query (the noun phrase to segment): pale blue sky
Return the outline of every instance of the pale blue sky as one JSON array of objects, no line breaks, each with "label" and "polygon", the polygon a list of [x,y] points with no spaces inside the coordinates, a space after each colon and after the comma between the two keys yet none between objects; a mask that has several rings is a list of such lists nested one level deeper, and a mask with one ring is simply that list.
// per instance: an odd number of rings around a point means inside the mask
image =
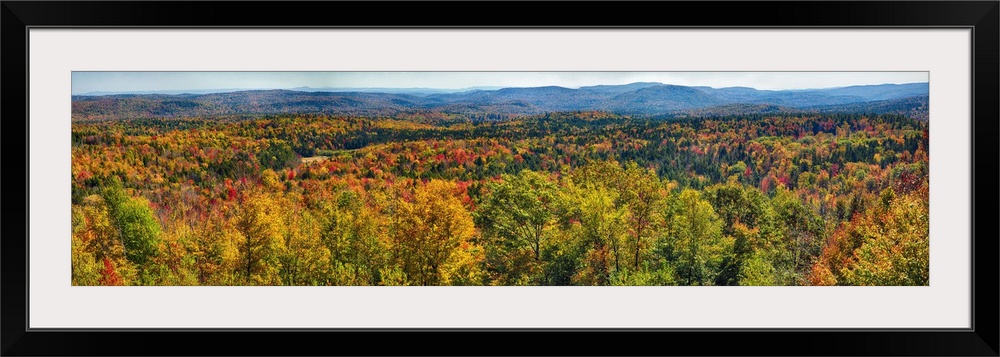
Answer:
[{"label": "pale blue sky", "polygon": [[804,89],[892,83],[929,82],[929,72],[72,72],[72,94],[96,92],[136,92],[221,89],[286,89],[303,86],[314,87],[351,87],[460,89],[479,86],[514,87],[557,86],[576,88],[580,86],[626,84],[636,82],[657,82],[676,85],[720,87],[744,86],[759,89]]}]

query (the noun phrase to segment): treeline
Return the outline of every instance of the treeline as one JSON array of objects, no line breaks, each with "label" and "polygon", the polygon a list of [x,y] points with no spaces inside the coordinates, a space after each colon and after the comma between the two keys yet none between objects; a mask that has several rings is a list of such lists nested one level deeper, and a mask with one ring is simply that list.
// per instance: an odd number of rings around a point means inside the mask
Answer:
[{"label": "treeline", "polygon": [[[635,120],[597,112],[555,113],[495,123],[454,122],[436,125],[425,122],[360,118],[303,117],[208,123],[195,120],[73,123],[73,283],[84,285],[926,285],[928,272],[927,123],[895,116],[738,117],[668,121]],[[329,157],[302,161],[302,152],[310,149]]]}]

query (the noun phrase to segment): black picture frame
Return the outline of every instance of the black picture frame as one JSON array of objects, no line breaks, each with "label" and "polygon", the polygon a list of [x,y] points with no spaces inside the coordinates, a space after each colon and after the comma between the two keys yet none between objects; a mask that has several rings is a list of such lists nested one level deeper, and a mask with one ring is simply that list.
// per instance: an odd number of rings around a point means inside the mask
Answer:
[{"label": "black picture frame", "polygon": [[[448,2],[444,3],[210,2],[91,2],[3,1],[0,12],[3,31],[2,141],[3,193],[2,285],[0,353],[4,355],[248,355],[594,355],[944,355],[997,356],[1000,350],[997,307],[998,231],[996,222],[998,162],[995,142],[998,131],[1000,3],[995,1],[715,2],[559,3],[547,8],[535,3]],[[201,28],[310,27],[408,27],[463,28],[477,27],[584,28],[596,27],[767,28],[968,28],[973,31],[972,206],[972,329],[438,329],[304,330],[250,329],[39,330],[27,328],[27,207],[30,203],[27,178],[27,51],[30,45],[29,28],[49,27],[168,28],[197,27]],[[383,15],[388,8],[406,17],[399,21]],[[572,11],[545,10],[571,7]]]}]

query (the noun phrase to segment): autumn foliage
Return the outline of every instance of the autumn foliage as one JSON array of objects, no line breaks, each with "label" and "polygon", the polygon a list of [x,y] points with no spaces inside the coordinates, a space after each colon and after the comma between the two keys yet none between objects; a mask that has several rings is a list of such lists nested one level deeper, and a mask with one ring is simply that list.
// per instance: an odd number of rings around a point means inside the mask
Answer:
[{"label": "autumn foliage", "polygon": [[444,113],[414,119],[311,115],[242,118],[187,118],[73,122],[72,137],[73,284],[80,285],[928,285],[929,268],[928,145],[927,122],[896,115],[758,115],[660,120],[626,117],[600,112],[568,112],[481,121]]}]

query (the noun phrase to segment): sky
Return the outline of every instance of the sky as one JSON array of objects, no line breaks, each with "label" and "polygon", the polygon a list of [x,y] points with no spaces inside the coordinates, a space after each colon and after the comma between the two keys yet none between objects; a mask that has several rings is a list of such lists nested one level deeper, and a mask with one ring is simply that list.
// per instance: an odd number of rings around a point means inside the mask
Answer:
[{"label": "sky", "polygon": [[377,88],[412,88],[461,89],[473,87],[519,87],[560,86],[570,88],[594,85],[611,85],[646,82],[691,86],[707,86],[717,88],[738,86],[772,90],[825,88],[874,84],[928,82],[929,72],[72,72],[72,91],[74,95],[95,92],[111,92],[118,93],[193,90],[201,91],[220,89],[289,89],[298,87]]}]

